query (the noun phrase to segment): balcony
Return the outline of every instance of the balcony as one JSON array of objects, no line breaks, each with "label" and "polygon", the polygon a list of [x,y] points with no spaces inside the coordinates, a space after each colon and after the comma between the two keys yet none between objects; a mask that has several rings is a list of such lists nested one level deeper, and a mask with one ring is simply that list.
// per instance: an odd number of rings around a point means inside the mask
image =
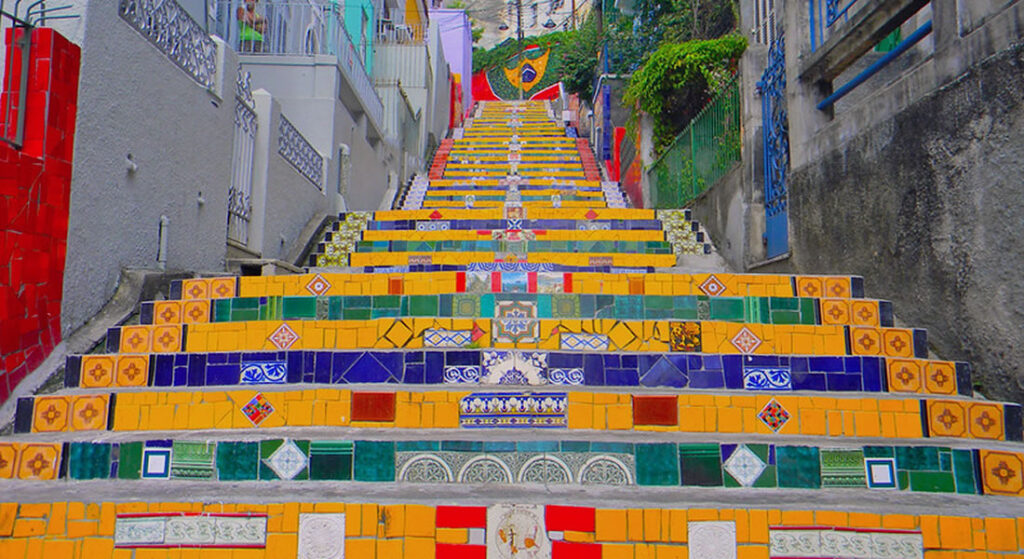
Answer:
[{"label": "balcony", "polygon": [[[257,3],[251,12],[245,0],[215,0],[216,34],[244,56],[313,56],[326,55],[335,57],[339,70],[345,78],[344,85],[351,90],[341,92],[343,102],[356,98],[361,108],[377,125],[383,121],[383,106],[374,89],[367,67],[372,62],[373,50],[369,41],[361,41],[358,47],[353,43],[345,26],[344,4],[336,0],[294,0],[288,1],[266,0]],[[357,108],[349,106],[350,111]]]}]

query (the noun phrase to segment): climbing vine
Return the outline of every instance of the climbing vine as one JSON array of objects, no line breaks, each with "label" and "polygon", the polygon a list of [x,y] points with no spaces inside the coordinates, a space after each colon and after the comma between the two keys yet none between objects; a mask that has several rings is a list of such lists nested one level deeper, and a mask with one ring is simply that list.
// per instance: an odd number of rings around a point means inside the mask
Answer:
[{"label": "climbing vine", "polygon": [[637,109],[653,117],[655,144],[659,151],[669,144],[675,136],[701,109],[720,86],[735,71],[739,58],[747,47],[747,41],[742,35],[730,34],[715,39],[690,41],[682,43],[663,43],[632,76],[624,97],[624,102],[634,107],[634,122]]}]

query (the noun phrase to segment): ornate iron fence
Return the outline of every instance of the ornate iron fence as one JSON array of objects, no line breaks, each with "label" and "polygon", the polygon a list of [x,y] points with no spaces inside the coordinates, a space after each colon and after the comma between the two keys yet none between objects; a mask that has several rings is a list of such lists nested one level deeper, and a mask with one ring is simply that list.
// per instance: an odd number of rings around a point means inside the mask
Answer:
[{"label": "ornate iron fence", "polygon": [[740,161],[741,141],[741,120],[739,82],[733,77],[721,87],[708,103],[676,138],[666,151],[647,170],[651,193],[651,205],[655,208],[678,208],[686,205],[695,199],[728,172],[736,162]]},{"label": "ornate iron fence", "polygon": [[119,13],[121,18],[149,40],[172,61],[186,72],[198,83],[207,88],[213,88],[217,64],[217,46],[200,24],[194,21],[188,13],[173,0],[120,0]]},{"label": "ornate iron fence", "polygon": [[281,115],[280,120],[278,142],[278,153],[294,167],[301,174],[320,190],[324,190],[323,174],[324,170],[324,158],[309,142],[288,119]]},{"label": "ornate iron fence", "polygon": [[228,238],[244,246],[248,246],[250,220],[252,211],[252,195],[255,143],[258,121],[251,92],[250,73],[239,70],[236,85],[235,125],[232,166],[232,176],[228,200]]},{"label": "ornate iron fence", "polygon": [[781,35],[769,51],[768,64],[757,87],[762,99],[763,138],[765,183],[764,188],[764,200],[766,216],[766,231],[764,237],[766,256],[770,258],[784,254],[788,249],[787,174],[790,160],[788,132],[788,117],[786,101],[785,48],[785,38]]}]

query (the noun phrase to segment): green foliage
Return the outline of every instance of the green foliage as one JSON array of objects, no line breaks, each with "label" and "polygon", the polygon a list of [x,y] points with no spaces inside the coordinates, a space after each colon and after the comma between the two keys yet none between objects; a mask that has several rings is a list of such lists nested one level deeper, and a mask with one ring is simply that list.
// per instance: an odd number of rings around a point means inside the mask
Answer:
[{"label": "green foliage", "polygon": [[[473,52],[473,73],[490,69],[496,66],[504,64],[511,58],[517,55],[519,49],[517,40],[509,38],[490,49],[475,48]],[[555,32],[539,36],[524,38],[523,43],[524,48],[531,45],[537,45],[544,49],[555,46],[567,41],[571,42],[573,38],[571,32]]]},{"label": "green foliage", "polygon": [[739,58],[747,47],[747,40],[742,36],[735,33],[715,39],[690,41],[683,43],[664,43],[648,57],[643,66],[633,74],[624,97],[624,102],[652,116],[654,121],[655,146],[659,151],[671,142],[677,133],[683,129],[709,100],[712,92],[718,89],[735,70]]},{"label": "green foliage", "polygon": [[484,32],[484,28],[473,25],[471,28],[472,43],[477,43],[481,38]]}]

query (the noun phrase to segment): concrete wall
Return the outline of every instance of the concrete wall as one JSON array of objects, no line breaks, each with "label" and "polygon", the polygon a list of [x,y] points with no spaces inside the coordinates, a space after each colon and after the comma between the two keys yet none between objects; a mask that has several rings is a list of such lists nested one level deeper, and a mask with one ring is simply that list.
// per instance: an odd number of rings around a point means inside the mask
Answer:
[{"label": "concrete wall", "polygon": [[[387,186],[387,172],[398,167],[398,157],[387,143],[382,141],[370,142],[367,127],[371,126],[364,115],[353,116],[339,98],[340,82],[343,78],[332,56],[299,57],[271,56],[243,56],[243,68],[252,73],[253,87],[266,89],[279,102],[284,113],[319,151],[332,161],[328,168],[327,192],[329,197],[336,196],[332,203],[336,207],[343,205],[351,210],[369,210],[378,208]],[[338,169],[338,151],[344,143],[351,151],[352,164],[349,184],[343,201],[337,199]]]},{"label": "concrete wall", "polygon": [[[743,166],[722,180],[697,203],[694,213],[704,222],[719,250],[737,269],[778,272],[863,274],[869,296],[893,300],[900,319],[911,325],[928,328],[931,347],[941,358],[971,361],[983,393],[991,397],[1024,400],[1024,285],[1018,280],[1024,257],[1019,238],[1024,215],[1019,186],[1024,156],[1024,1],[933,2],[931,12],[935,30],[930,42],[868,83],[831,112],[813,108],[827,92],[799,79],[800,56],[806,49],[804,11],[779,16],[786,22],[789,126],[791,167],[788,178],[790,254],[776,261],[765,263],[757,239],[764,229],[762,153],[759,122],[753,120],[761,98],[745,87]],[[748,52],[741,64],[745,86],[758,77]]]},{"label": "concrete wall", "polygon": [[[234,100],[222,100],[199,85],[117,15],[117,2],[90,2],[86,8],[77,127],[71,195],[67,264],[62,313],[62,327],[65,334],[94,314],[112,295],[122,267],[156,267],[160,216],[169,217],[167,268],[222,270],[225,247],[227,191],[230,182]],[[238,65],[231,51],[225,51],[224,67],[234,69]],[[129,153],[139,167],[136,172],[127,172],[125,159]]]}]

